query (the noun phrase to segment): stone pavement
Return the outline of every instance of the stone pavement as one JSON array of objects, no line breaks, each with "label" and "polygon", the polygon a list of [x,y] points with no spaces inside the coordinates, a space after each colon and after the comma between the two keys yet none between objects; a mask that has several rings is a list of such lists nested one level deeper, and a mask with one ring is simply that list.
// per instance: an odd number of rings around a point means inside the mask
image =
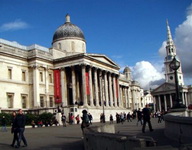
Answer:
[{"label": "stone pavement", "polygon": [[[82,136],[82,132],[80,128],[80,125],[69,125],[66,127],[59,126],[36,128],[26,128],[25,132],[25,136],[28,142],[28,147],[22,147],[18,149],[27,150],[82,150],[84,149]],[[164,136],[164,122],[160,123],[157,123],[157,119],[153,117],[152,122],[152,124],[154,131],[152,132],[149,131],[148,127],[146,127],[146,132],[142,134],[141,130],[142,126],[140,125],[136,126],[136,120],[133,120],[133,122],[126,122],[123,124],[118,124],[114,123],[115,125],[117,134],[134,135],[150,136],[154,138],[159,146],[170,145],[175,147],[179,147],[179,143],[172,141],[168,139]],[[15,149],[10,146],[12,139],[13,135],[10,133],[10,129],[8,129],[8,132],[0,132],[0,150],[10,150]],[[95,125],[99,125],[101,123],[92,123]]]}]

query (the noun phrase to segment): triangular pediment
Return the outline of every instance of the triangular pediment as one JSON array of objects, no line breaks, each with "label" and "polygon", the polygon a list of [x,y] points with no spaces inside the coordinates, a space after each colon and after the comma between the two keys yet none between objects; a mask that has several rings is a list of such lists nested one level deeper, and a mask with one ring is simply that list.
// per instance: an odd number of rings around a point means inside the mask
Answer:
[{"label": "triangular pediment", "polygon": [[100,62],[106,63],[107,64],[112,65],[119,68],[119,66],[109,58],[105,55],[97,54],[88,54],[88,56],[94,59],[99,61]]},{"label": "triangular pediment", "polygon": [[166,93],[170,91],[174,91],[175,89],[175,84],[164,82],[166,83],[164,83],[152,91],[153,95],[155,93]]}]

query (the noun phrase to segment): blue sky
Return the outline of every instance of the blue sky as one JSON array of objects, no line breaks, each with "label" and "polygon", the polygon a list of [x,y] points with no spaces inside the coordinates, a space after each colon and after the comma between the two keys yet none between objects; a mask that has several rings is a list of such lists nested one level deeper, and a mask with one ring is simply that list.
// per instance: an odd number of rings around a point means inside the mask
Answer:
[{"label": "blue sky", "polygon": [[[117,63],[123,70],[123,67],[128,66],[133,70],[133,75],[134,79],[139,81],[144,88],[157,81],[163,80],[163,65],[164,57],[162,43],[167,39],[166,30],[166,19],[168,19],[174,40],[181,45],[181,40],[178,41],[182,34],[178,35],[178,29],[181,33],[184,29],[179,30],[183,23],[187,21],[187,17],[192,15],[191,8],[192,0],[1,0],[0,9],[0,38],[1,38],[11,41],[15,41],[25,46],[36,44],[46,47],[51,47],[52,39],[53,35],[57,28],[65,22],[65,16],[68,12],[71,17],[71,22],[79,27],[83,30],[87,44],[87,53],[95,53],[104,54]],[[186,71],[186,84],[192,84],[191,80],[192,74],[192,69],[189,69],[192,64],[187,61],[181,66],[187,70],[183,70],[184,75]],[[189,45],[177,46],[181,49],[186,48],[191,57],[191,51],[189,51],[191,45],[187,43]],[[187,31],[192,27],[192,20],[188,20],[189,27]],[[178,53],[183,54],[183,50],[178,50]],[[187,37],[191,37],[192,33]]]}]

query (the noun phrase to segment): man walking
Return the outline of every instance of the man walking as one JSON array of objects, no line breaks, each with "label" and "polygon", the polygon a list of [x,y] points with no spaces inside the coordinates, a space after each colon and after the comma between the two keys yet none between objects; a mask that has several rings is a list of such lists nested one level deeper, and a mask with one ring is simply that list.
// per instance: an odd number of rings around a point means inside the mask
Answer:
[{"label": "man walking", "polygon": [[24,145],[23,147],[26,147],[27,146],[27,142],[24,135],[25,128],[26,118],[24,114],[23,113],[22,109],[19,109],[18,112],[17,117],[16,115],[15,122],[16,126],[18,135],[17,134],[18,138],[18,142],[16,146],[16,148],[19,148],[21,143],[21,139],[23,141]]},{"label": "man walking", "polygon": [[150,132],[151,131],[153,131],[151,123],[150,118],[151,113],[149,107],[148,109],[149,105],[145,105],[147,106],[142,110],[143,116],[143,120],[144,122],[143,123],[142,132],[145,133],[145,128],[147,122],[148,124]]}]

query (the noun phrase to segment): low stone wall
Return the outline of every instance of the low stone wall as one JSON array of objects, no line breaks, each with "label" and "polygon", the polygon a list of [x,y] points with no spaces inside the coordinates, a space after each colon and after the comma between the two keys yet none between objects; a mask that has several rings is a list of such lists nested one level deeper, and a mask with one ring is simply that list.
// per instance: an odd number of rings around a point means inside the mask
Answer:
[{"label": "low stone wall", "polygon": [[135,136],[122,135],[118,134],[113,134],[115,133],[115,129],[114,125],[105,125],[101,126],[97,126],[86,128],[84,131],[84,146],[85,150],[134,150],[135,147],[142,148],[152,146],[156,146],[156,142],[150,137],[140,136],[139,137]]},{"label": "low stone wall", "polygon": [[192,143],[192,117],[186,117],[180,114],[176,113],[171,113],[164,116],[165,122],[165,128],[164,132],[165,136],[166,136],[171,139],[177,141],[181,144],[188,143]]}]

